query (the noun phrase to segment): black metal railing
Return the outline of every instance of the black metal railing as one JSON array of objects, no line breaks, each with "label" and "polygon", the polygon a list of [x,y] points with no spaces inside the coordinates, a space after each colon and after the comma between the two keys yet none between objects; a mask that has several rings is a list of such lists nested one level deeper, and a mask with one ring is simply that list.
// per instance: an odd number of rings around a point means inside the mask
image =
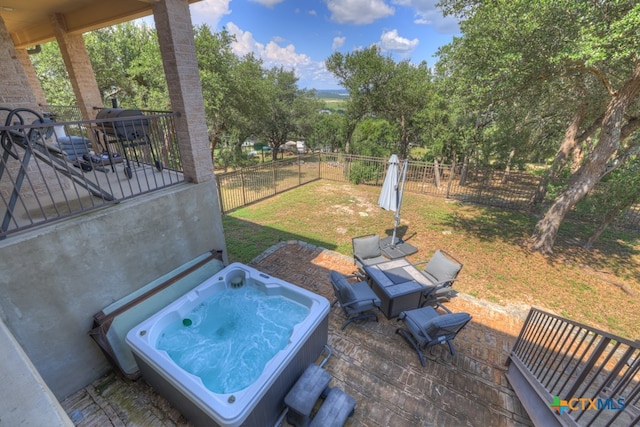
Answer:
[{"label": "black metal railing", "polygon": [[640,344],[576,322],[536,309],[531,309],[509,358],[508,378],[530,416],[536,425],[574,425],[587,426],[622,425],[626,426],[635,425],[640,421]]},{"label": "black metal railing", "polygon": [[320,178],[320,160],[318,155],[311,154],[270,162],[216,175],[220,204],[223,213],[267,198],[284,191],[289,190],[313,181]]},{"label": "black metal railing", "polygon": [[[409,161],[405,191],[521,212],[530,212],[530,203],[535,193],[539,178],[533,174],[519,171],[509,171],[495,170],[474,165],[464,166],[441,165],[433,162]],[[270,163],[232,172],[218,175],[218,186],[225,191],[221,194],[221,207],[223,213],[276,194],[284,189],[294,188],[286,183],[279,183],[279,179],[290,179],[289,175],[284,174],[268,175],[272,167]],[[335,153],[318,153],[307,157],[318,163],[319,178],[356,184],[382,186],[388,166],[388,159]],[[618,227],[630,230],[640,230],[640,203],[627,209],[614,224]],[[599,220],[588,214],[572,211],[568,215],[569,219],[595,222]],[[230,182],[231,188],[223,189]]]},{"label": "black metal railing", "polygon": [[[99,208],[182,182],[184,177],[174,124],[174,113],[149,114],[111,119],[83,121],[62,121],[45,118],[41,113],[25,109],[10,110],[2,109],[0,132],[0,213],[2,221],[0,239],[16,232]],[[121,128],[128,130],[122,133],[112,131]]]},{"label": "black metal railing", "polygon": [[[525,211],[529,210],[529,201],[536,190],[537,178],[531,174],[515,171],[508,172],[474,167],[464,168],[459,166],[454,168],[450,165],[441,165],[434,162],[408,161],[405,191],[509,209]],[[347,181],[355,184],[382,185],[388,166],[388,159],[360,156],[354,156],[330,153],[322,155],[321,178],[342,181]]]}]

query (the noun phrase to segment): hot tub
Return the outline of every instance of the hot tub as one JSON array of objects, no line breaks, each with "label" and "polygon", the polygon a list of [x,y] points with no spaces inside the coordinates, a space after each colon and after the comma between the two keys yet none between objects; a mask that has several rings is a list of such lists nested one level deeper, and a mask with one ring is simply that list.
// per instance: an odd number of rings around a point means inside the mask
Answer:
[{"label": "hot tub", "polygon": [[[243,264],[233,263],[128,332],[126,342],[131,349],[138,364],[143,378],[180,410],[183,415],[196,425],[239,426],[263,426],[274,425],[284,408],[284,397],[308,365],[315,362],[327,343],[329,302],[323,297],[281,280],[269,276]],[[170,351],[161,350],[168,334],[180,328],[192,328],[198,320],[192,320],[202,308],[222,299],[224,306],[240,305],[240,301],[233,298],[242,298],[247,293],[263,295],[267,300],[278,300],[284,304],[292,304],[298,314],[303,313],[299,322],[285,331],[284,347],[278,350],[271,350],[276,354],[254,370],[257,377],[248,385],[232,386],[227,390],[212,384],[212,379],[194,374],[191,366],[180,367],[178,357]],[[204,361],[205,365],[217,363],[221,353],[217,349]],[[231,377],[251,369],[240,366],[224,373]],[[206,330],[213,329],[224,335],[224,325],[210,327],[207,323]],[[185,348],[193,345],[185,342]]]}]

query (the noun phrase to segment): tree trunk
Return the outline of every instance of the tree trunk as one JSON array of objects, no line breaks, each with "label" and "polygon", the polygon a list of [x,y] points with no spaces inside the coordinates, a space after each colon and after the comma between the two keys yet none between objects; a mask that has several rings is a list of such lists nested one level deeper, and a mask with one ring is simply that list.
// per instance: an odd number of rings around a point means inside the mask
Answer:
[{"label": "tree trunk", "polygon": [[576,144],[576,139],[577,133],[584,118],[584,108],[580,107],[576,112],[566,131],[559,149],[550,167],[540,180],[535,193],[529,204],[534,208],[542,203],[546,195],[548,184],[556,178],[558,173],[565,164],[571,151]]},{"label": "tree trunk", "polygon": [[511,163],[513,158],[515,154],[515,148],[514,148],[510,151],[509,155],[505,170],[505,172],[501,181],[502,185],[506,184],[510,171]]},{"label": "tree trunk", "polygon": [[463,159],[463,163],[462,168],[460,175],[460,179],[459,184],[461,186],[465,186],[467,178],[468,172],[469,155],[465,155]]},{"label": "tree trunk", "polygon": [[591,249],[593,245],[599,238],[602,233],[607,229],[609,225],[619,217],[622,212],[630,207],[635,204],[640,197],[640,193],[636,193],[634,197],[629,198],[624,204],[614,206],[614,207],[607,211],[605,215],[603,220],[596,229],[585,244],[584,247],[588,249]]},{"label": "tree trunk", "polygon": [[591,249],[594,243],[598,240],[600,236],[606,229],[615,218],[615,216],[611,216],[606,218],[597,228],[587,241],[584,246],[587,249]]},{"label": "tree trunk", "polygon": [[345,154],[351,154],[350,151],[350,144],[353,133],[355,129],[356,128],[348,128],[345,143]]},{"label": "tree trunk", "polygon": [[440,189],[440,175],[439,164],[437,158],[434,158],[434,176],[435,184],[436,188]]},{"label": "tree trunk", "polygon": [[[576,173],[579,169],[583,161],[584,161],[585,153],[590,151],[589,148],[591,144],[591,140],[592,139],[588,138],[585,143],[581,144],[577,144],[574,146],[572,154],[571,171],[572,174]],[[587,144],[587,149],[585,150],[584,144]]]},{"label": "tree trunk", "polygon": [[623,118],[626,108],[633,102],[640,92],[640,61],[636,66],[630,79],[626,81],[621,89],[614,94],[608,105],[602,122],[600,140],[578,171],[570,179],[567,187],[559,196],[541,220],[537,223],[531,244],[531,249],[545,253],[551,253],[556,239],[559,227],[564,218],[571,208],[590,191],[601,178],[608,173],[607,163],[619,148]]}]

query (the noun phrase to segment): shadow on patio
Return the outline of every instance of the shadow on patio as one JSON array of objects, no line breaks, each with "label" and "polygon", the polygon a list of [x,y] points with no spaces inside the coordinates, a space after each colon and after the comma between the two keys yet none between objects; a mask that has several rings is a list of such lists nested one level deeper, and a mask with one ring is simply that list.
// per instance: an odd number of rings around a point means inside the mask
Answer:
[{"label": "shadow on patio", "polygon": [[[344,320],[342,310],[335,305],[330,312],[329,341],[333,354],[325,367],[333,377],[332,385],[340,387],[356,399],[356,409],[347,426],[458,426],[462,425],[491,426],[531,425],[529,418],[507,381],[505,362],[522,325],[526,310],[519,310],[509,313],[464,295],[460,295],[447,305],[452,311],[468,311],[474,318],[455,340],[456,357],[450,355],[446,346],[437,346],[426,352],[427,366],[423,368],[413,350],[395,331],[398,325],[396,319],[388,320],[380,313],[380,322],[354,323],[341,332],[340,326]],[[141,381],[130,382],[111,374],[93,383],[61,403],[77,426],[112,425],[117,426],[190,425],[179,413]],[[320,294],[334,301],[328,274],[331,269],[347,274],[353,271],[352,259],[322,248],[295,241],[277,244],[249,263],[259,270]]]}]

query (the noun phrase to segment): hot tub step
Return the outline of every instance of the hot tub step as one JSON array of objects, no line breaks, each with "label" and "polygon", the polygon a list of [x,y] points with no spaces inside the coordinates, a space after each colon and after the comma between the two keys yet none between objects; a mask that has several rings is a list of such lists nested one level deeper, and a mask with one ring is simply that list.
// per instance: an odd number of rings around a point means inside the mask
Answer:
[{"label": "hot tub step", "polygon": [[327,397],[322,404],[316,415],[313,418],[309,427],[342,427],[348,418],[354,413],[355,405],[355,399],[339,388],[336,387],[331,389]]},{"label": "hot tub step", "polygon": [[285,397],[285,404],[289,407],[288,420],[289,424],[296,426],[304,426],[308,425],[310,415],[315,404],[328,386],[331,380],[331,375],[319,366],[312,364],[304,371],[302,376],[299,378],[294,386]]}]

